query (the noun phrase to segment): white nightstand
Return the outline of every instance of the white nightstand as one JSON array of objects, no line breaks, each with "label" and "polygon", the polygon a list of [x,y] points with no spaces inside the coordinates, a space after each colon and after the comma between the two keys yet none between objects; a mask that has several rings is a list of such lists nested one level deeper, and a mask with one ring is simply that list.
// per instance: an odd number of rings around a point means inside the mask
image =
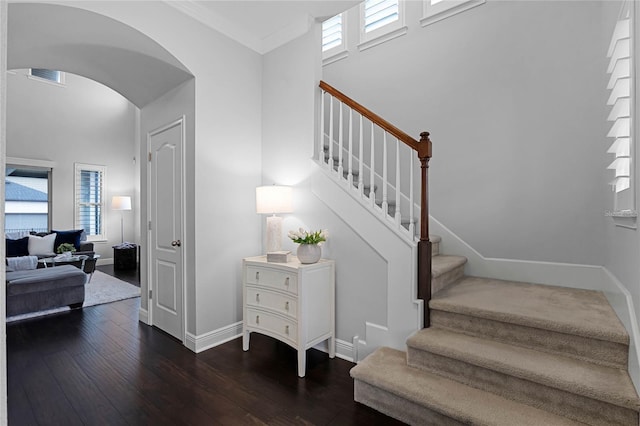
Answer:
[{"label": "white nightstand", "polygon": [[298,350],[298,375],[304,378],[306,367],[306,350],[323,341],[328,339],[329,358],[335,358],[335,265],[333,260],[322,259],[316,264],[301,264],[295,256],[289,263],[274,263],[266,261],[266,256],[243,258],[243,350],[248,351],[251,331],[274,337]]}]

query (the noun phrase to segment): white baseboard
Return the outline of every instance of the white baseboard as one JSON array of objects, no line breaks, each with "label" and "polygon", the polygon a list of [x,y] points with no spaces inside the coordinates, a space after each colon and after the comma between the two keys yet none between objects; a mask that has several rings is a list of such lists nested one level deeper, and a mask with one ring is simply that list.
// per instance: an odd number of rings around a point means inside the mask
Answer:
[{"label": "white baseboard", "polygon": [[[355,362],[354,359],[355,359],[353,351],[354,346],[350,343],[339,339],[335,339],[335,353],[336,357],[350,362]],[[326,340],[317,344],[312,348],[323,352],[328,353],[328,341]]]},{"label": "white baseboard", "polygon": [[199,353],[206,350],[227,342],[241,336],[242,332],[242,322],[237,322],[210,332],[197,336],[190,333],[186,333],[185,346],[194,352]]},{"label": "white baseboard", "polygon": [[630,340],[629,344],[630,348],[629,352],[628,367],[629,374],[634,384],[636,391],[640,393],[640,355],[638,350],[640,343],[640,330],[638,324],[638,320],[631,295],[627,289],[617,278],[617,277],[606,268],[602,266],[603,278],[603,291],[614,310],[628,332]]},{"label": "white baseboard", "polygon": [[96,265],[109,265],[114,264],[114,258],[100,258],[96,261]]},{"label": "white baseboard", "polygon": [[147,325],[149,325],[149,319],[148,310],[141,308],[139,308],[139,321]]}]

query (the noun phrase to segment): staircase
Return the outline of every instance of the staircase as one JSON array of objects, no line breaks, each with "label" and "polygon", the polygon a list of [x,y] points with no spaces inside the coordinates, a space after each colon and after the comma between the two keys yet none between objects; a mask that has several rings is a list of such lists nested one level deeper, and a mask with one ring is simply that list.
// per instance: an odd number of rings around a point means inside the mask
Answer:
[{"label": "staircase", "polygon": [[465,257],[439,255],[439,237],[431,237],[433,244],[432,288],[434,293],[430,305],[431,328],[422,329],[408,339],[406,352],[380,347],[350,371],[355,383],[355,400],[409,424],[424,425],[458,425],[462,424],[495,425],[638,425],[640,402],[627,371],[629,340],[627,333],[603,294],[599,292],[464,276]]}]

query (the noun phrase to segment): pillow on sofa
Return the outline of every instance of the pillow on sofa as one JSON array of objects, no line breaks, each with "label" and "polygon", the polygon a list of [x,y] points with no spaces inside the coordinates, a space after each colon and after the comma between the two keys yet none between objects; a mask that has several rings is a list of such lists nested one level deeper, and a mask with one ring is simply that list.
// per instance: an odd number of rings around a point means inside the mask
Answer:
[{"label": "pillow on sofa", "polygon": [[25,256],[29,254],[28,247],[29,237],[27,236],[22,238],[16,239],[6,239],[6,257],[12,257]]},{"label": "pillow on sofa", "polygon": [[34,235],[29,235],[28,240],[28,254],[37,256],[38,255],[54,255],[54,245],[57,233],[53,233],[42,237]]},{"label": "pillow on sofa", "polygon": [[80,250],[80,244],[84,230],[80,229],[81,230],[57,231],[52,229],[52,233],[56,233],[56,236],[54,244],[54,252],[61,244],[66,243],[72,244],[76,250]]}]

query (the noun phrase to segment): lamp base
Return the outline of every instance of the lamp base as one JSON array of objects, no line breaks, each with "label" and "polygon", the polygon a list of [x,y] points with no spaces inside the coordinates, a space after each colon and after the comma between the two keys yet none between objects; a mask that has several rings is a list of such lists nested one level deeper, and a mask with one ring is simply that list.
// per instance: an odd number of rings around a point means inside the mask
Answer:
[{"label": "lamp base", "polygon": [[267,252],[267,262],[280,263],[288,263],[290,260],[290,256],[291,252],[289,251],[276,251],[274,252]]},{"label": "lamp base", "polygon": [[281,251],[282,245],[282,218],[274,215],[266,218],[267,225],[266,236],[266,253],[277,252]]}]

